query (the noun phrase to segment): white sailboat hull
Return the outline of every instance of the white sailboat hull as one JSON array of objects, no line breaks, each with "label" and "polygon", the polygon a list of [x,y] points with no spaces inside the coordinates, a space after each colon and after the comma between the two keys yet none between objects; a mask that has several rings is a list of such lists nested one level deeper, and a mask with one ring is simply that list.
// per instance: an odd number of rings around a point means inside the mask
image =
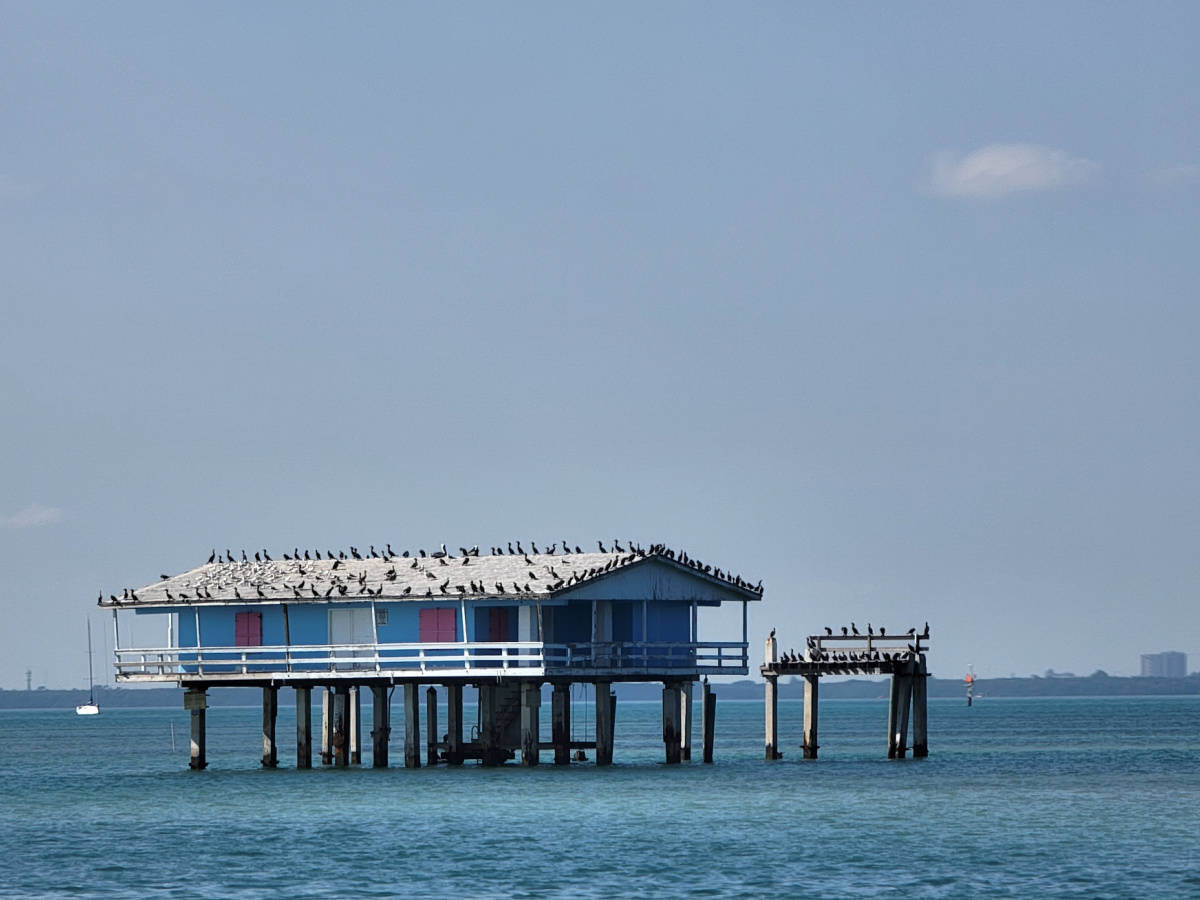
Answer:
[{"label": "white sailboat hull", "polygon": [[98,706],[92,703],[89,703],[76,706],[76,711],[77,715],[95,715],[99,714]]}]

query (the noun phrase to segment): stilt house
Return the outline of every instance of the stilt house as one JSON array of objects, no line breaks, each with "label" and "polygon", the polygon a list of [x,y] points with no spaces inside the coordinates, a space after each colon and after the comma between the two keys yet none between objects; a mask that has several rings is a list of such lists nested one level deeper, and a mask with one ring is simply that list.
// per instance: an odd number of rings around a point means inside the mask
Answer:
[{"label": "stilt house", "polygon": [[[387,718],[386,689],[404,684],[409,731],[414,733],[418,684],[448,687],[450,730],[437,749],[450,763],[471,757],[498,763],[520,749],[525,763],[538,759],[537,711],[542,683],[554,684],[555,761],[565,761],[569,751],[569,687],[573,682],[597,685],[596,761],[611,761],[610,684],[615,681],[663,681],[665,728],[690,706],[691,684],[705,674],[748,675],[746,604],[762,599],[762,587],[661,546],[606,549],[600,552],[549,552],[467,552],[408,555],[391,553],[289,554],[280,559],[223,557],[184,573],[99,601],[113,610],[117,683],[172,682],[187,688],[193,715],[204,710],[204,690],[221,685],[264,686],[264,725],[279,686],[296,688],[298,709],[313,687],[326,687],[337,704],[364,685],[376,691],[376,721]],[[742,604],[741,640],[717,641],[700,637],[698,611],[728,603]],[[477,740],[462,740],[461,697],[464,683],[479,687],[480,727]],[[140,636],[154,630],[163,637],[141,647],[122,640],[122,619],[132,612]],[[376,765],[387,760],[386,731],[375,742]],[[406,761],[417,753],[415,736],[406,743]],[[145,616],[158,617],[160,624],[147,630]],[[304,766],[305,747],[298,745],[298,763]],[[343,707],[345,728],[355,712]]]}]

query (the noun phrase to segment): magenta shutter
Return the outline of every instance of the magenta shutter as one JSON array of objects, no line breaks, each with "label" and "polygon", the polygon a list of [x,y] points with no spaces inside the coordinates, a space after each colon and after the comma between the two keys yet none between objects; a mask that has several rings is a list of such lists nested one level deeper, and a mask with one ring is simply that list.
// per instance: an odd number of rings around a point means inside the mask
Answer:
[{"label": "magenta shutter", "polygon": [[262,646],[261,632],[262,618],[261,613],[247,612],[235,614],[235,646]]}]

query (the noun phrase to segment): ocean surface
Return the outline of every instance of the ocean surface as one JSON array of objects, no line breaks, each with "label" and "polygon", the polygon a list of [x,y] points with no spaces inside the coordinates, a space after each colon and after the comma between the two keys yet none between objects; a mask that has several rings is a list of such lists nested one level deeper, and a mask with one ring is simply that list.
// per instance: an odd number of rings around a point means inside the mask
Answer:
[{"label": "ocean surface", "polygon": [[[715,765],[694,761],[670,768],[662,763],[660,704],[623,702],[617,708],[614,767],[601,770],[589,764],[536,767],[401,769],[402,710],[393,708],[392,769],[370,768],[370,702],[364,702],[364,767],[294,769],[292,694],[280,691],[280,769],[261,770],[260,709],[215,707],[208,711],[208,771],[188,772],[188,717],[179,709],[106,710],[91,719],[60,711],[0,711],[0,897],[625,897],[1200,897],[1200,697],[982,700],[969,709],[962,700],[930,700],[928,759],[886,760],[886,700],[822,702],[820,760],[800,760],[801,701],[780,701],[782,761],[764,763],[761,703],[718,701]],[[576,700],[575,737],[591,737],[592,709]]]}]

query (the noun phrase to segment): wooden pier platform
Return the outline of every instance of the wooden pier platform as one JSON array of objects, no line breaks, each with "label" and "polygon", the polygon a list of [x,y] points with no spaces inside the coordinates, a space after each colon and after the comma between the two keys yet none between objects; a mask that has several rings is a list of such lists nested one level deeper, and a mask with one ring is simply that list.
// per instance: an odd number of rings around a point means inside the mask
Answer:
[{"label": "wooden pier platform", "polygon": [[927,719],[927,661],[929,633],[927,625],[923,632],[910,631],[899,634],[831,634],[806,636],[804,653],[798,655],[793,649],[780,655],[774,631],[766,640],[764,663],[760,669],[765,681],[765,759],[774,760],[782,757],[778,744],[778,678],[787,675],[803,677],[805,682],[804,695],[803,759],[816,759],[818,751],[819,679],[831,675],[891,675],[888,726],[887,754],[889,759],[903,759],[906,755],[911,708],[913,758],[928,756]]}]

